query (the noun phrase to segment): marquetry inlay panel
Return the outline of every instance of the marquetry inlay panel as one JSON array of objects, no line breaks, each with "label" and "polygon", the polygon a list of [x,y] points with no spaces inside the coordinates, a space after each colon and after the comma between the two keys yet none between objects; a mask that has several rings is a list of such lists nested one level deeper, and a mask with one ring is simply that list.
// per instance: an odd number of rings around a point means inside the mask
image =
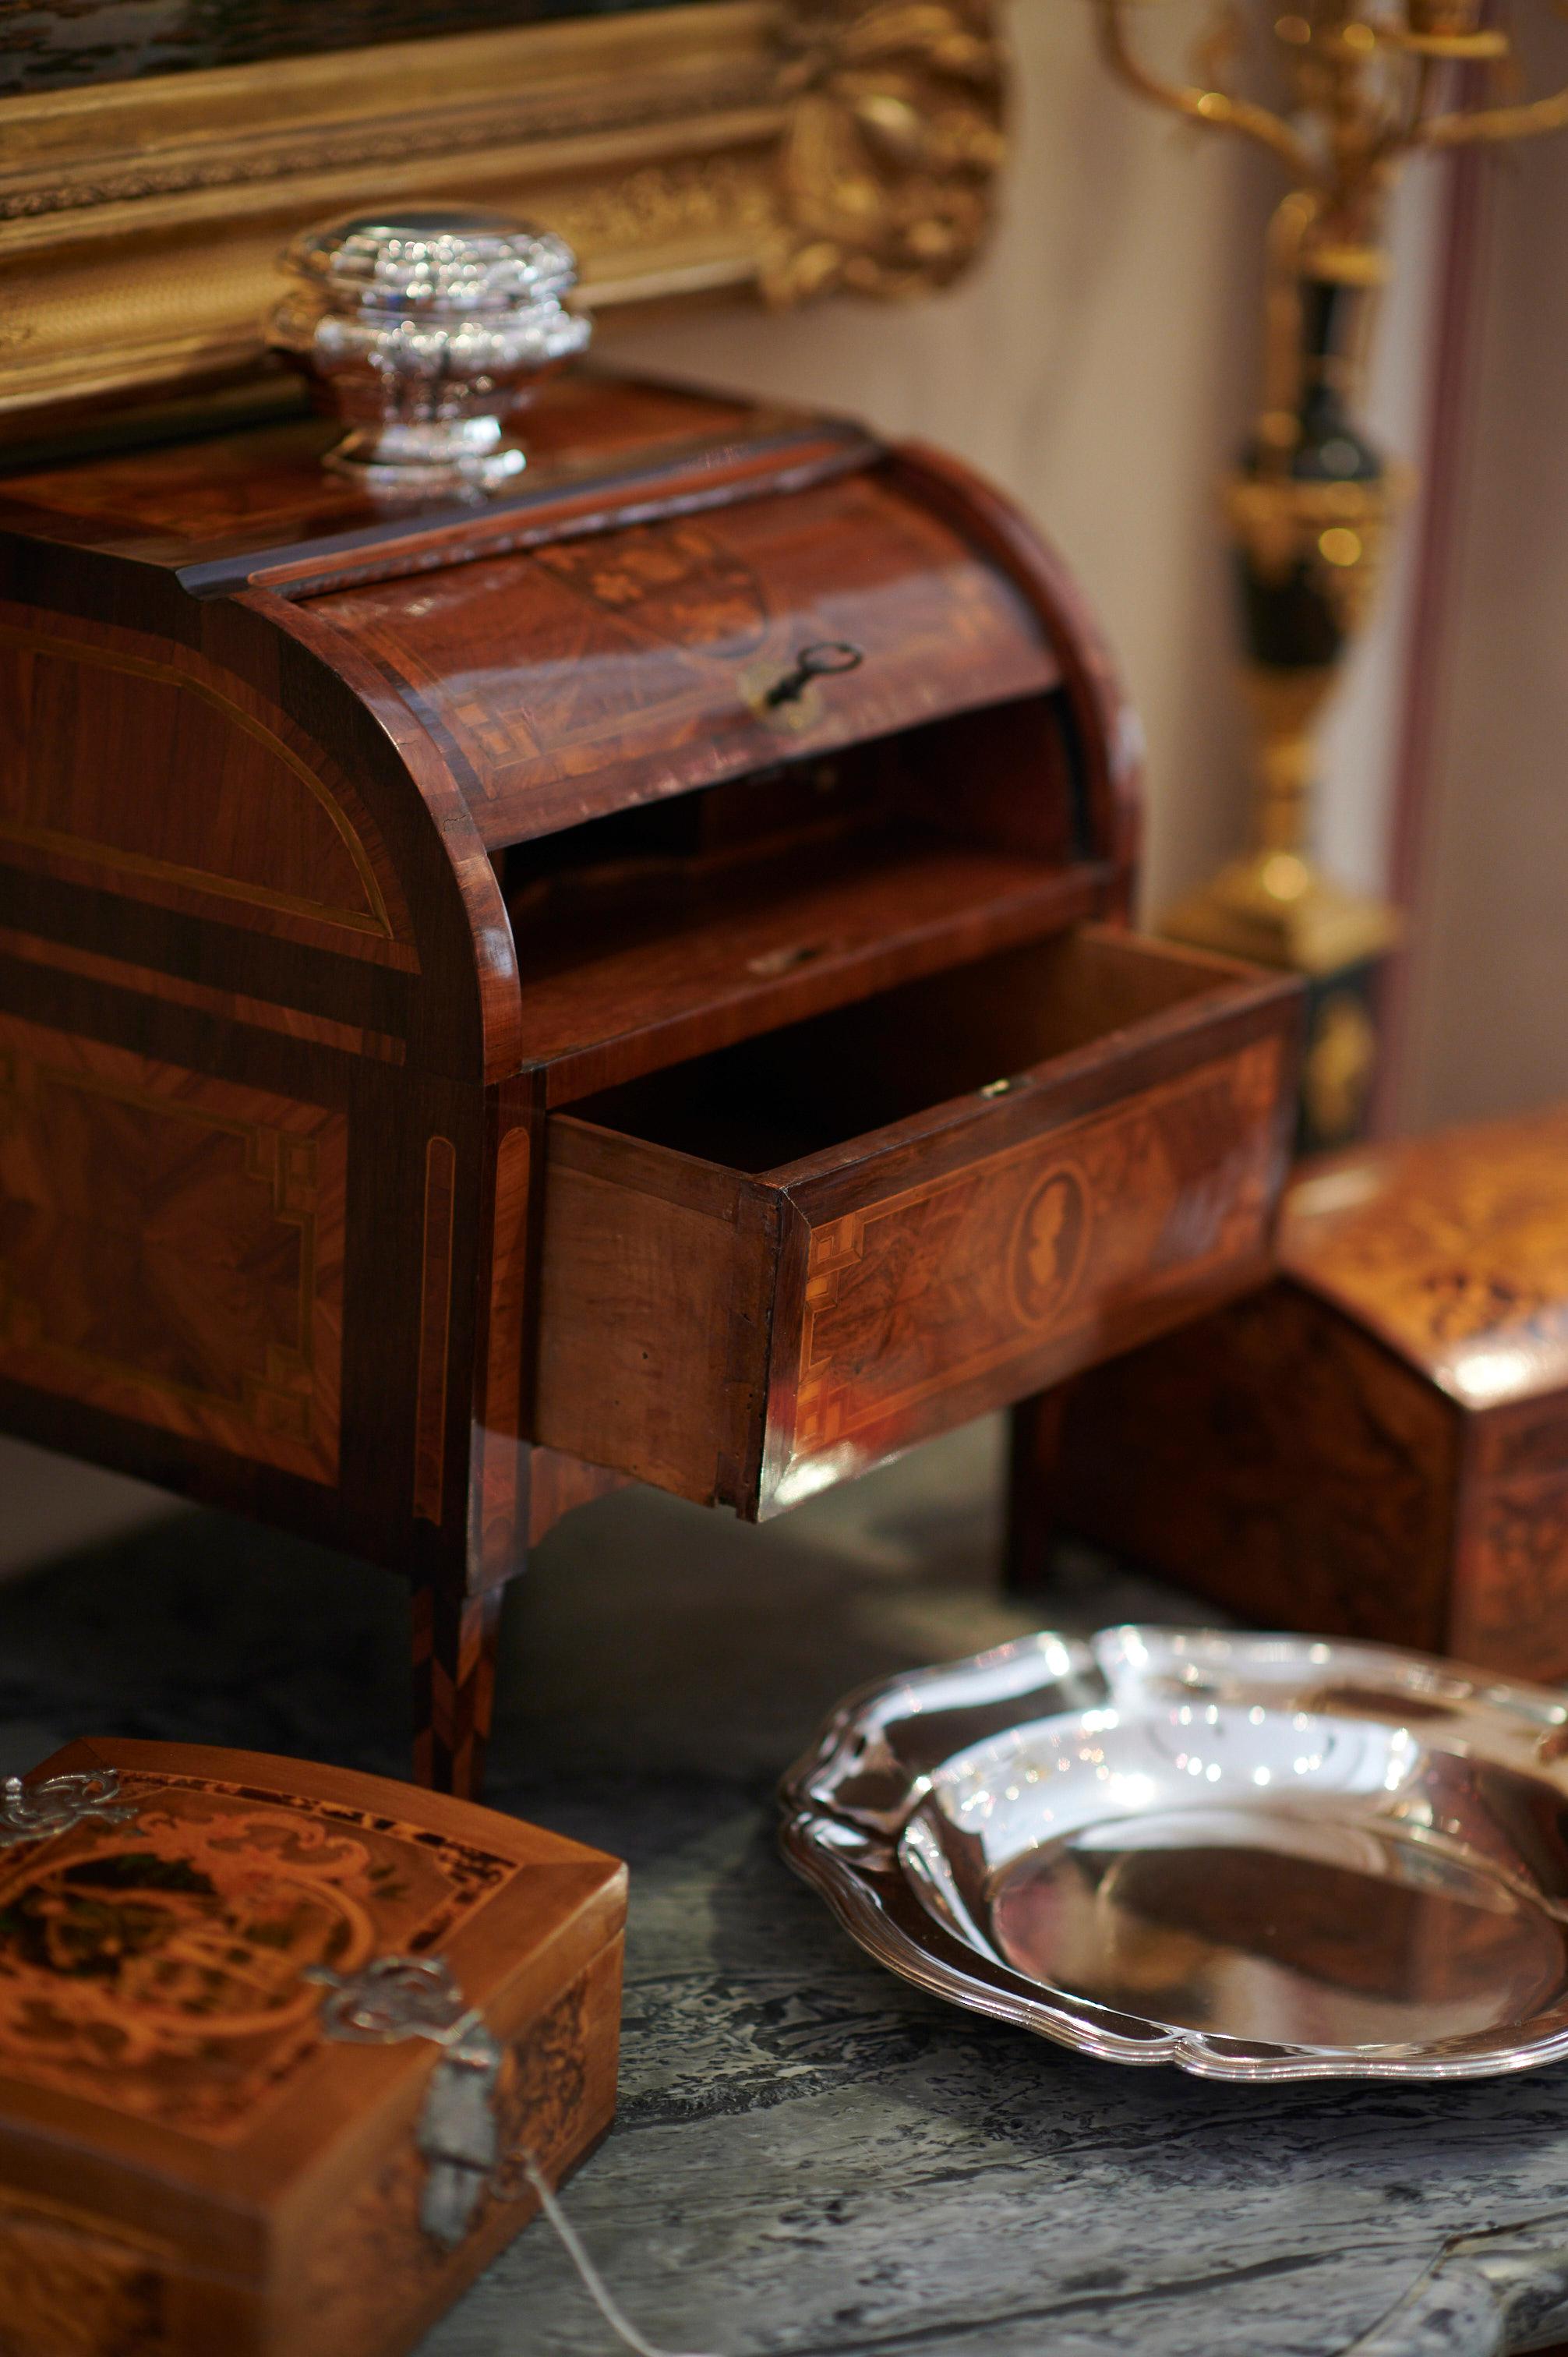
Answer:
[{"label": "marquetry inlay panel", "polygon": [[[289,719],[201,656],[170,651],[134,631],[67,622],[46,628],[22,609],[0,605],[0,856],[20,865],[336,950],[411,968],[417,963],[398,884],[349,782]],[[124,762],[133,748],[142,773],[130,784]],[[105,759],[104,746],[120,747],[121,759]]]},{"label": "marquetry inlay panel", "polygon": [[1192,1285],[1255,1244],[1270,1198],[1275,1149],[1263,1114],[1277,1093],[1281,1047],[1271,1039],[1102,1113],[1045,1134],[846,1214],[814,1231],[809,1254],[794,1447],[797,1457],[836,1447],[869,1429],[916,1418],[925,1403],[1015,1361],[1024,1368],[1049,1347],[1112,1318],[1121,1301]]},{"label": "marquetry inlay panel", "polygon": [[327,1483],[336,1479],[338,1447],[347,1122],[340,1114],[0,1016],[0,1374]]}]

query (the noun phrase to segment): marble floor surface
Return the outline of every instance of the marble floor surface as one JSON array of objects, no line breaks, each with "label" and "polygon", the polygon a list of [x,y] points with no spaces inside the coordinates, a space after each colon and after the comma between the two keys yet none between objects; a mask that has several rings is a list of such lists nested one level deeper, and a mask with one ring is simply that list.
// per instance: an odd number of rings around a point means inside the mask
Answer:
[{"label": "marble floor surface", "polygon": [[[1336,2357],[1457,2234],[1527,2224],[1568,2244],[1568,2068],[1469,2085],[1216,2086],[1165,2071],[1100,2065],[925,1997],[864,1959],[773,1848],[771,1784],[844,1689],[917,1662],[957,1655],[1035,1626],[1201,1618],[1176,1595],[1069,1555],[1047,1598],[1027,1609],[997,1592],[996,1431],[980,1426],[758,1531],[644,1491],[610,1498],[562,1524],[509,1598],[490,1796],[499,1805],[627,1857],[633,1869],[620,2109],[617,2130],[568,2186],[567,2209],[641,2330],[667,2349],[772,2357]],[[186,1512],[0,1585],[0,1773],[27,1770],[71,1735],[98,1732],[220,1742],[402,1773],[406,1755],[405,1603],[398,1582],[299,1543],[217,1516]],[[533,2225],[422,2344],[424,2357],[592,2357],[614,2345],[542,2225]],[[1477,2357],[1501,2345],[1457,2326],[1434,2349]]]}]

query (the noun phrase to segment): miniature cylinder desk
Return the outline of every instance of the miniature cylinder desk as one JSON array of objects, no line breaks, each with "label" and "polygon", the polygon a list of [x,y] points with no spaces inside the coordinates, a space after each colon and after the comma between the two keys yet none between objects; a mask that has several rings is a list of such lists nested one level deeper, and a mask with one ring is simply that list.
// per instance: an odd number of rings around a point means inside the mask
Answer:
[{"label": "miniature cylinder desk", "polygon": [[0,486],[0,1407],[10,1429],[398,1567],[413,1581],[423,1774],[471,1791],[480,1771],[499,1588],[561,1512],[629,1478],[757,1518],[1195,1315],[1260,1278],[1284,1159],[1297,1019],[1295,985],[1122,931],[1136,844],[1136,730],[1071,580],[1014,511],[950,461],[831,419],[584,371],[539,396],[526,476],[491,500],[387,509],[317,465],[329,430],[306,419],[33,467]]}]

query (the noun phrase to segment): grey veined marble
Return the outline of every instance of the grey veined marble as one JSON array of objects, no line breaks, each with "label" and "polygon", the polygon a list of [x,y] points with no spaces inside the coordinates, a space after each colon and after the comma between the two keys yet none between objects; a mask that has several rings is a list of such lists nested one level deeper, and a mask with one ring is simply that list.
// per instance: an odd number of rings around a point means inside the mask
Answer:
[{"label": "grey veined marble", "polygon": [[[998,1641],[1038,1623],[1081,1631],[1130,1617],[1193,1622],[1190,1601],[1079,1557],[1065,1560],[1054,1593],[1024,1610],[995,1592],[994,1432],[982,1426],[758,1531],[641,1492],[610,1499],[564,1523],[509,1602],[492,1795],[498,1803],[628,1857],[633,1882],[619,2123],[566,2190],[565,2206],[616,2294],[646,2335],[667,2349],[748,2357],[1478,2357],[1568,2337],[1568,2067],[1471,2084],[1231,2086],[1091,2061],[929,1999],[865,1960],[776,1855],[771,1786],[828,1707],[850,1686]],[[247,1745],[397,1773],[404,1767],[405,1617],[398,1582],[241,1524],[188,1513],[0,1587],[0,1775],[30,1766],[70,1735],[98,1731]],[[419,2357],[598,2357],[615,2345],[543,2226],[533,2225],[424,2343]]]}]

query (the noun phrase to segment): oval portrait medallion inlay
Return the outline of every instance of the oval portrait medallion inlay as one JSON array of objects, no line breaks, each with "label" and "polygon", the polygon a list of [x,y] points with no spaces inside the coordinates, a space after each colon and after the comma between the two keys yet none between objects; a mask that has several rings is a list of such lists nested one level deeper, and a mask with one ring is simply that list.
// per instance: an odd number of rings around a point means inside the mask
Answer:
[{"label": "oval portrait medallion inlay", "polygon": [[1009,1275],[1012,1294],[1019,1317],[1028,1324],[1044,1324],[1057,1316],[1073,1293],[1084,1263],[1090,1225],[1088,1194],[1080,1173],[1071,1166],[1057,1166],[1041,1179],[1027,1199],[1015,1228],[1010,1254]]}]

